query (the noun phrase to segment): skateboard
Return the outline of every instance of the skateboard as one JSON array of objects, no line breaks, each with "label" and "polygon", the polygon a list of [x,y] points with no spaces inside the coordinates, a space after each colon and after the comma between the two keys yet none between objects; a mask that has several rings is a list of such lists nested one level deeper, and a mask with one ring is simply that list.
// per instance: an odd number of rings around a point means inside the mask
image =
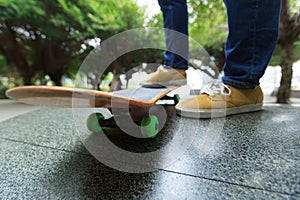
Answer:
[{"label": "skateboard", "polygon": [[178,88],[173,86],[162,88],[144,88],[144,87],[121,90],[113,92],[106,92],[87,89],[70,88],[54,86],[23,86],[10,89],[6,92],[6,96],[17,101],[28,104],[40,106],[74,108],[105,108],[109,110],[112,117],[106,118],[102,112],[94,112],[87,117],[86,127],[93,132],[99,132],[105,128],[119,127],[125,124],[129,117],[139,126],[142,134],[148,137],[155,137],[158,133],[160,129],[160,111],[156,112],[151,109],[159,100],[171,100],[175,106],[178,102],[180,97],[176,94],[169,95],[171,92]]}]

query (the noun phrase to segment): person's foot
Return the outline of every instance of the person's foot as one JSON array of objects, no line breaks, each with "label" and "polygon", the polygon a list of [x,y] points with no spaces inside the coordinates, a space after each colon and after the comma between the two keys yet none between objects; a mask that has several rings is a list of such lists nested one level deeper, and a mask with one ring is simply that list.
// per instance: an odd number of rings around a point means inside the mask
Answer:
[{"label": "person's foot", "polygon": [[182,70],[168,69],[164,67],[160,67],[157,72],[156,72],[148,79],[141,83],[142,86],[145,87],[151,87],[155,88],[155,87],[174,86],[178,86],[185,85],[187,82],[186,78],[186,74],[185,70]]},{"label": "person's foot", "polygon": [[208,85],[201,90],[201,94],[192,98],[187,99],[180,102],[176,106],[176,112],[180,115],[185,117],[198,118],[210,118],[223,117],[229,115],[257,111],[262,108],[263,100],[263,94],[260,85],[253,89],[242,89],[227,85],[224,84],[220,81],[215,81]]}]

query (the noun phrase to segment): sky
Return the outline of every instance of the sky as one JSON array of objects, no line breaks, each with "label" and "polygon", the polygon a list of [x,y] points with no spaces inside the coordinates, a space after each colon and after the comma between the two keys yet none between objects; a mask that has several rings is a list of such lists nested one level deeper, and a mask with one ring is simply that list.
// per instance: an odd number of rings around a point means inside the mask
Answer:
[{"label": "sky", "polygon": [[140,5],[145,5],[146,7],[146,11],[149,17],[150,17],[158,13],[160,13],[160,8],[158,4],[158,1],[156,0],[136,0],[139,6]]}]

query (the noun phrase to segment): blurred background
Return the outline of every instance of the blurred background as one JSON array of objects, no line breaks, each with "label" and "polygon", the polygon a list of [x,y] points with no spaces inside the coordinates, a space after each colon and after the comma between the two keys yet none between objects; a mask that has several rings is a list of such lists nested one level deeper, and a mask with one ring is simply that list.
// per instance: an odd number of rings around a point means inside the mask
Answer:
[{"label": "blurred background", "polygon": [[[9,88],[24,85],[52,85],[74,87],[74,80],[83,61],[92,50],[100,46],[102,41],[118,33],[135,28],[150,27],[163,27],[160,9],[156,0],[41,0],[0,0],[0,98],[5,98],[5,91]],[[265,76],[260,83],[266,92],[275,97],[278,103],[290,103],[290,97],[300,97],[300,0],[282,0],[282,8],[280,28],[280,34],[277,46]],[[222,1],[188,0],[189,18],[189,31],[190,37],[197,41],[209,54],[212,60],[221,73],[224,62],[224,44],[227,34],[227,29],[225,8]],[[163,63],[163,50],[147,49],[128,53],[119,58],[109,66],[98,66],[106,69],[104,74],[99,75],[94,71],[80,71],[83,81],[79,87],[110,91],[126,88],[136,72],[141,71],[147,75],[158,67],[154,65],[147,65],[147,63]],[[150,39],[153,43],[164,41],[156,35],[150,35]],[[193,49],[198,47],[191,46],[191,56],[193,53]],[[201,62],[201,65],[210,65],[206,62]]]}]

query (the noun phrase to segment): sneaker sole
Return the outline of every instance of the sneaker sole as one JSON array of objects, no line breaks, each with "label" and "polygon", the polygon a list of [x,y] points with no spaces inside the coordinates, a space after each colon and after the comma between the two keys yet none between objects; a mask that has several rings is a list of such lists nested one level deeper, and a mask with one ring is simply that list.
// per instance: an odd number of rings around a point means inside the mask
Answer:
[{"label": "sneaker sole", "polygon": [[219,109],[212,109],[214,110],[208,109],[188,109],[175,106],[176,112],[179,115],[184,117],[193,118],[203,119],[208,118],[215,118],[224,117],[230,115],[245,113],[253,112],[261,110],[263,104],[250,104],[252,105],[247,105],[233,108]]},{"label": "sneaker sole", "polygon": [[186,85],[187,83],[187,81],[185,80],[174,80],[173,81],[161,82],[157,82],[145,83],[145,82],[140,84],[142,85],[140,86],[144,87],[155,88],[159,88],[167,86],[179,86]]}]

